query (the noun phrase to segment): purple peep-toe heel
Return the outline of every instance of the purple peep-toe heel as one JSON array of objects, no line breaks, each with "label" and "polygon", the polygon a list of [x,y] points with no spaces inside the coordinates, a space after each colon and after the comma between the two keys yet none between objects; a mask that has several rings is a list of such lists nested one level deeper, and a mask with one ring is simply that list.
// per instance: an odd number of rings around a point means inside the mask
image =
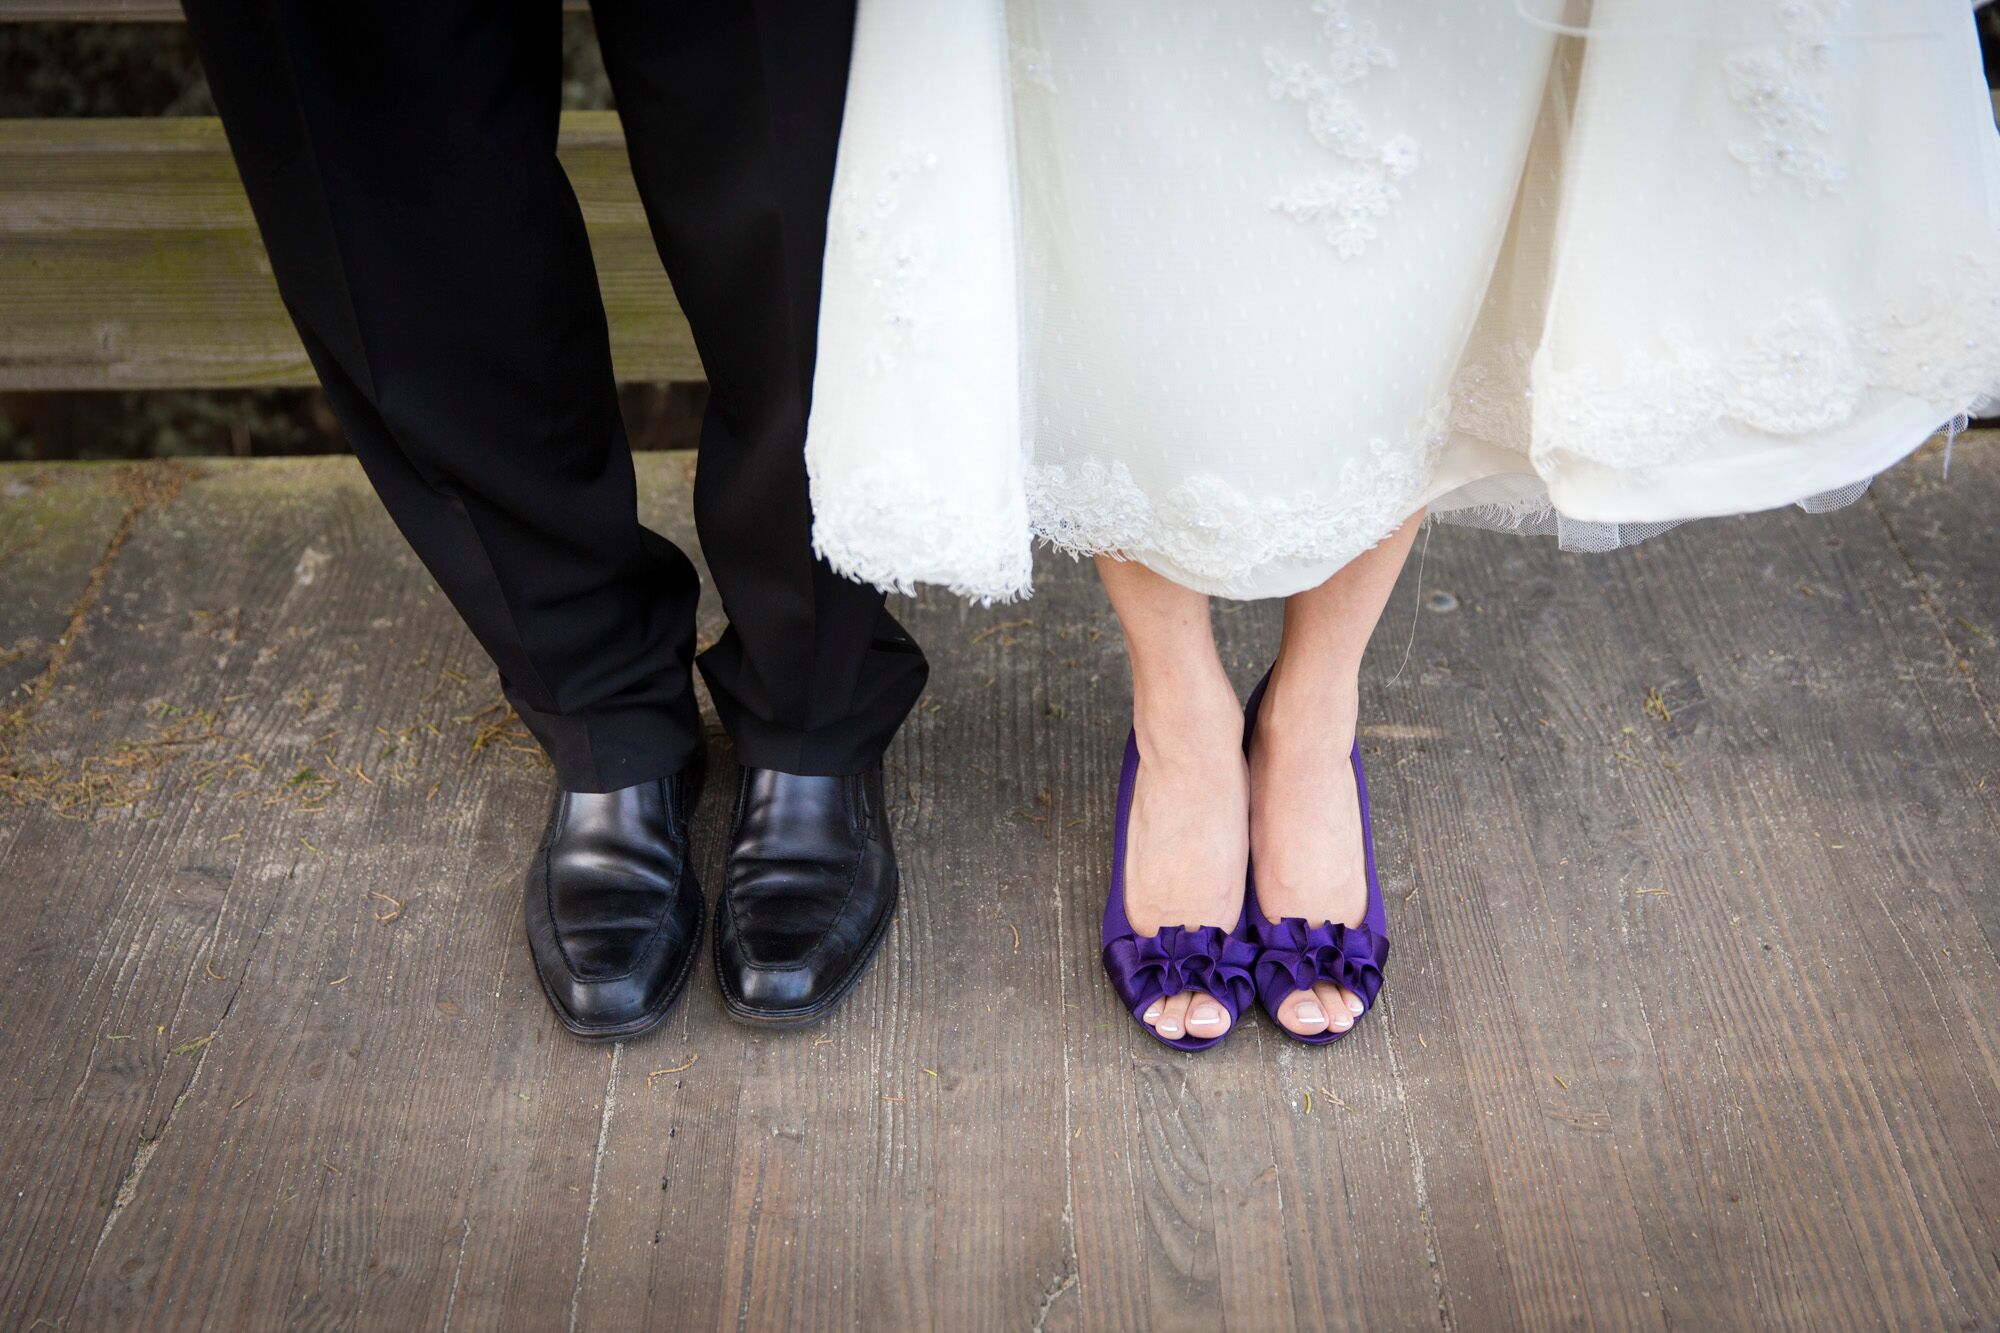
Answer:
[{"label": "purple peep-toe heel", "polygon": [[[1135,733],[1127,737],[1115,821],[1113,866],[1101,932],[1103,964],[1115,990],[1144,1031],[1172,1049],[1190,1052],[1207,1050],[1228,1036],[1256,993],[1250,969],[1257,952],[1246,931],[1247,913],[1234,928],[1164,926],[1152,937],[1138,935],[1126,916],[1124,867],[1133,796],[1140,757]],[[1204,992],[1220,1003],[1230,1017],[1230,1028],[1219,1036],[1167,1038],[1143,1021],[1143,1014],[1154,1003],[1186,991]]]},{"label": "purple peep-toe heel", "polygon": [[[1353,1031],[1374,1003],[1382,985],[1389,948],[1385,908],[1376,867],[1366,782],[1357,738],[1351,760],[1358,791],[1368,896],[1363,922],[1354,927],[1331,922],[1309,927],[1303,918],[1289,917],[1273,922],[1266,917],[1255,894],[1254,857],[1247,885],[1245,918],[1257,951],[1252,971],[1257,998],[1278,1032],[1304,1044],[1328,1044]],[[1335,983],[1362,999],[1364,1009],[1349,1028],[1306,1035],[1293,1032],[1277,1020],[1279,1006],[1293,993],[1323,981]],[[1270,676],[1268,671],[1246,702],[1245,748],[1247,753]]]}]

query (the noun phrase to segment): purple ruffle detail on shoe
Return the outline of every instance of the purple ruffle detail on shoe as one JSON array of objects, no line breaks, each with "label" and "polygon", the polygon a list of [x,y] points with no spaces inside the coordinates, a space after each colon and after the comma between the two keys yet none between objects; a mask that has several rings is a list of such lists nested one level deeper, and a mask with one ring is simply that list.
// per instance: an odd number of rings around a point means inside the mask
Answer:
[{"label": "purple ruffle detail on shoe", "polygon": [[1151,1003],[1189,990],[1208,994],[1223,1005],[1234,1024],[1256,992],[1251,969],[1257,958],[1257,948],[1248,940],[1216,927],[1189,928],[1167,925],[1154,936],[1124,935],[1105,943],[1101,955],[1116,992],[1137,1018]]},{"label": "purple ruffle detail on shoe", "polygon": [[1302,918],[1288,917],[1274,923],[1260,920],[1252,923],[1261,947],[1254,965],[1256,994],[1272,1015],[1293,992],[1308,989],[1317,982],[1334,982],[1361,998],[1365,1009],[1372,1006],[1382,984],[1389,943],[1386,935],[1365,923],[1353,927],[1333,923],[1309,927]]}]

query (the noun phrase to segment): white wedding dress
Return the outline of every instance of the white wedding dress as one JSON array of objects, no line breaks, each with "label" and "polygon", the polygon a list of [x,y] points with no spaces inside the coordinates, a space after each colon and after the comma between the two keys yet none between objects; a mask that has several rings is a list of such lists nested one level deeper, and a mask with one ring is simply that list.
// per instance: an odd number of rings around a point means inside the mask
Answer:
[{"label": "white wedding dress", "polygon": [[861,0],[827,251],[808,457],[819,551],[842,573],[893,589],[931,581],[986,600],[1027,594],[1036,537],[1075,553],[1116,552],[1214,595],[1268,598],[1312,587],[1423,508],[1445,520],[1557,534],[1566,546],[1604,550],[1696,517],[1853,500],[1876,474],[2000,389],[2000,149],[1966,0]]}]

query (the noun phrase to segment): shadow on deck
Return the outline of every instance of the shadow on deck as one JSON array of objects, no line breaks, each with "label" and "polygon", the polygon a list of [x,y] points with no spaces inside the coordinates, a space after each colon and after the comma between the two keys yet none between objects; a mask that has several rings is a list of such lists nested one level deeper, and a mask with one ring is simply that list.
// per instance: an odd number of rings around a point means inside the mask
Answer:
[{"label": "shadow on deck", "polygon": [[[1382,630],[1363,705],[1396,953],[1385,1002],[1350,1041],[1305,1051],[1253,1022],[1214,1055],[1181,1058],[1141,1039],[1116,1006],[1094,956],[1127,686],[1115,624],[1087,566],[1045,557],[1032,603],[983,611],[928,594],[905,609],[935,662],[932,690],[890,755],[905,904],[879,963],[833,1023],[788,1035],[727,1023],[705,970],[663,1031],[614,1049],[567,1041],[546,1012],[523,945],[516,873],[542,826],[550,774],[501,706],[491,672],[347,460],[0,470],[0,883],[11,961],[0,969],[7,1057],[0,1083],[0,1319],[9,1325],[772,1326],[1993,1327],[2000,1319],[2000,546],[2000,445],[1972,437],[1943,485],[1934,447],[1848,511],[1701,523],[1613,557],[1565,557],[1543,542],[1440,529],[1423,575],[1456,609],[1418,611],[1414,561]],[[685,460],[641,458],[649,521],[690,544]],[[1220,612],[1224,657],[1247,684],[1275,643],[1273,606]],[[713,879],[724,803],[710,793],[699,844]]]}]

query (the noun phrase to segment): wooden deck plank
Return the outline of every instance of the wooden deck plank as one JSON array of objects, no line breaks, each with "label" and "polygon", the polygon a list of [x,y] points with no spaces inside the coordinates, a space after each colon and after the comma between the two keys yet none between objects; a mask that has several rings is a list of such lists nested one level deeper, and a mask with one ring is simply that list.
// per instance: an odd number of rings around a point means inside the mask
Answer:
[{"label": "wooden deck plank", "polygon": [[[1870,501],[1907,573],[1908,600],[1923,610],[1924,616],[1904,618],[1910,633],[1904,670],[1931,714],[1931,730],[1959,773],[1983,793],[2000,785],[2000,774],[1994,773],[1987,736],[2000,736],[2000,595],[2000,549],[1988,536],[1994,520],[1984,508],[1986,480],[2000,464],[1995,434],[1985,433],[1960,439],[1947,477],[1944,452],[1935,441],[1915,462],[1882,478]],[[1962,905],[1981,921],[1988,941],[2000,946],[2000,895],[1976,894]],[[1924,653],[1919,645],[1928,638],[1939,646],[1936,655]]]},{"label": "wooden deck plank", "polygon": [[[1486,654],[1503,645],[1485,634],[1452,558],[1438,562],[1461,599],[1457,652],[1426,662],[1406,725],[1440,734],[1413,763],[1399,770],[1387,745],[1389,787],[1409,813],[1417,906],[1446,975],[1443,989],[1474,1119],[1453,1128],[1479,1143],[1484,1177],[1496,1182],[1495,1211],[1519,1319],[1529,1327],[1583,1324],[1633,1328],[1647,1323],[1645,1290],[1652,1286],[1633,1208],[1610,1137],[1594,1129],[1609,1124],[1589,1048],[1599,1025],[1565,961],[1569,945],[1552,917],[1522,829],[1527,802],[1517,790],[1539,774],[1516,772],[1522,759],[1488,712]],[[1496,622],[1505,610],[1487,606]]]},{"label": "wooden deck plank", "polygon": [[[1598,661],[1568,647],[1606,630],[1589,594],[1606,572],[1532,544],[1504,551],[1501,564],[1465,566],[1461,551],[1446,554],[1436,570],[1442,589],[1486,585],[1477,597],[1463,597],[1445,626],[1419,622],[1449,655],[1425,657],[1426,671],[1470,676],[1496,756],[1486,761],[1503,772],[1506,805],[1495,825],[1520,829],[1518,842],[1473,871],[1472,885],[1491,899],[1512,879],[1521,892],[1512,907],[1548,923],[1541,945],[1562,960],[1557,967],[1506,968],[1509,992],[1541,971],[1514,1020],[1535,1027],[1571,1030],[1539,1068],[1537,1094],[1554,1135],[1601,1144],[1613,1157],[1602,1177],[1631,1201],[1643,1239],[1619,1267],[1643,1279],[1637,1295],[1673,1325],[1717,1326],[1759,1308],[1757,1291],[1734,1256],[1730,1234],[1740,1215],[1712,1206],[1707,1178],[1677,1169],[1703,1142],[1728,1143],[1670,1099],[1673,1066],[1693,1086],[1710,1087],[1726,1080],[1697,1047],[1665,1050],[1655,1031],[1680,986],[1663,995],[1632,949],[1631,894],[1652,886],[1635,878],[1624,836],[1639,821],[1604,802],[1605,767],[1621,761],[1623,727],[1606,728],[1603,717],[1642,716],[1631,700],[1597,686]],[[1482,761],[1469,749],[1439,768],[1413,770],[1412,781],[1439,780]],[[1652,630],[1643,622],[1618,625],[1616,643],[1638,636],[1644,652],[1667,627]],[[1407,690],[1415,707],[1439,682],[1420,678]],[[1465,736],[1471,728],[1433,727],[1441,736]],[[1557,1188],[1576,1198],[1577,1182],[1564,1178]],[[1587,1217],[1603,1204],[1584,1190]],[[1664,895],[1639,894],[1641,912]]]},{"label": "wooden deck plank", "polygon": [[132,501],[118,492],[115,469],[87,467],[16,469],[0,485],[0,576],[7,593],[0,601],[0,708],[13,701],[16,690],[42,674],[76,609]]},{"label": "wooden deck plank", "polygon": [[[87,468],[61,492],[0,493],[0,540],[58,499],[87,532],[35,576],[50,592],[0,608],[8,633],[40,640],[101,562],[104,575],[26,744],[71,777],[93,757],[144,755],[89,792],[94,822],[0,804],[0,882],[25,964],[0,975],[11,1031],[31,1034],[0,1081],[0,1319],[91,1325],[251,1319],[349,1324],[1058,1327],[1982,1326],[2000,1319],[2000,980],[1990,866],[2000,850],[2000,735],[1992,716],[2000,564],[1980,538],[2000,490],[2000,448],[1962,440],[1948,486],[1923,455],[1849,511],[1705,523],[1613,557],[1564,557],[1545,544],[1441,528],[1397,592],[1368,670],[1363,719],[1397,949],[1383,1008],[1332,1052],[1294,1047],[1257,1019],[1207,1057],[1172,1056],[1136,1035],[1095,959],[1112,795],[1130,696],[1113,621],[1088,568],[1045,558],[1034,603],[982,611],[928,594],[902,611],[935,660],[932,688],[890,757],[906,897],[884,956],[834,1024],[799,1034],[750,1033],[725,1021],[706,970],[659,1035],[611,1049],[568,1042],[547,1017],[520,936],[517,869],[545,814],[547,771],[500,740],[473,754],[491,674],[345,460],[210,465],[173,496],[136,508]],[[641,458],[647,518],[688,543],[686,460]],[[1246,687],[1275,641],[1273,607],[1219,614],[1225,661]],[[712,886],[733,770],[721,745],[696,841]],[[1415,610],[1435,590],[1456,594],[1450,613]]]},{"label": "wooden deck plank", "polygon": [[[1259,1065],[1242,1073],[1219,1067],[1206,1081],[1215,1109],[1214,1153],[1227,1165],[1231,1145],[1256,1146],[1257,1158],[1244,1151],[1234,1173],[1218,1179],[1219,1244],[1258,1262],[1231,1285],[1233,1298],[1226,1310],[1230,1325],[1256,1327],[1271,1321],[1269,1291],[1288,1288],[1290,1326],[1309,1329],[1340,1325],[1366,1309],[1424,1312],[1439,1300],[1422,1150],[1411,1135],[1412,1093],[1404,1045],[1411,1042],[1392,1000],[1366,1025],[1339,1044],[1343,1059],[1329,1063],[1327,1051],[1296,1046],[1260,1017],[1255,1020]],[[1246,696],[1268,665],[1277,643],[1268,610],[1229,605],[1219,619],[1218,645]],[[1388,830],[1385,893],[1399,902],[1410,890],[1393,830]],[[1234,1201],[1237,1194],[1253,1201],[1266,1191],[1272,1200],[1261,1235]],[[1108,671],[1116,680],[1124,670],[1113,621],[1106,624]],[[1394,630],[1385,626],[1381,640],[1394,639]]]},{"label": "wooden deck plank", "polygon": [[[1016,766],[996,751],[996,788],[1025,845],[1049,851],[1033,873],[1061,913],[1051,926],[1062,960],[1061,988],[1073,1226],[1062,1279],[1046,1291],[1048,1326],[1196,1328],[1246,1322],[1248,1309],[1259,1309],[1265,1326],[1284,1327],[1270,1293],[1286,1286],[1284,1232],[1268,1225],[1282,1208],[1275,1177],[1260,1178],[1273,1159],[1270,1101],[1278,1095],[1269,1058],[1248,1015],[1236,1039],[1199,1059],[1175,1055],[1148,1039],[1138,1041],[1098,962],[1103,893],[1111,868],[1107,841],[1129,713],[1129,687],[1110,606],[1086,567],[1052,564],[1034,603],[1006,613],[999,623],[1020,626],[984,638],[975,674],[1005,682],[1009,660],[1024,651],[1044,664],[1046,686],[1020,701],[1020,710],[1040,723],[1035,763]],[[1238,1215],[1264,1219],[1262,1230],[1231,1233]]]},{"label": "wooden deck plank", "polygon": [[[1594,713],[1616,715],[1618,686],[1628,711],[1657,688],[1678,716],[1646,718],[1613,742],[1624,750],[1608,779],[1641,818],[1642,874],[1683,884],[1672,891],[1673,948],[1645,948],[1633,933],[1631,958],[1645,966],[1664,956],[1705,959],[1695,1024],[1740,1028],[1725,1044],[1748,1052],[1771,1040],[1797,1045],[1771,1059],[1793,1088],[1790,1125],[1776,1119],[1754,1141],[1816,1125],[1840,1155],[1813,1190],[1811,1152],[1768,1163],[1770,1172],[1805,1176],[1782,1184],[1777,1210],[1804,1209],[1808,1197],[1849,1197],[1870,1290],[1880,1308],[1849,1311],[1858,1326],[1903,1310],[1946,1319],[1954,1306],[1928,1237],[1909,1209],[1915,1202],[1887,1145],[1900,1135],[1844,1135],[1855,1119],[1879,1115],[1878,1096],[1849,1053],[1903,1055],[1934,1032],[1938,1016],[1896,972],[1897,954],[1870,947],[1891,921],[1921,907],[1882,886],[1925,884],[1929,867],[1867,864],[1868,852],[1928,842],[1931,812],[1881,798],[1898,790],[1898,776],[1879,756],[1948,780],[1950,764],[1922,753],[1927,729],[1909,714],[1908,669],[1878,649],[1908,639],[1896,561],[1863,509],[1819,520],[1791,513],[1681,533],[1610,567],[1603,616],[1586,599],[1566,598],[1561,615],[1572,631],[1622,648],[1612,661],[1572,670],[1598,699]],[[1735,1007],[1699,1015],[1733,978],[1756,984],[1755,957],[1715,928],[1762,901],[1781,957],[1820,975],[1759,996],[1772,1007],[1740,1026]],[[1662,1050],[1683,1011],[1671,1002],[1659,1012]],[[1760,570],[1753,597],[1718,574]],[[1891,1086],[1924,1086],[1899,1058]],[[1655,986],[1675,990],[1684,965],[1659,972]],[[1879,1040],[1854,1040],[1854,1031],[1880,1021]],[[1632,627],[1661,624],[1662,636],[1633,637]],[[1829,1317],[1822,1291],[1814,1315]]]},{"label": "wooden deck plank", "polygon": [[[132,1035],[68,1079],[22,1078],[8,1092],[36,1094],[46,1143],[82,1145],[17,1171],[77,1215],[65,1262],[99,1266],[75,1310],[90,1322],[152,1322],[219,1288],[275,1321],[321,1302],[359,1310],[367,1299],[441,1306],[451,1272],[439,1250],[474,1109],[487,1104],[481,1124],[549,1155],[532,1198],[562,1206],[566,1140],[588,1138],[596,1117],[576,1101],[574,1077],[538,1081],[534,1066],[567,1051],[549,1039],[465,1045],[460,1031],[477,1023],[525,983],[515,921],[451,907],[461,893],[486,903],[493,852],[479,853],[475,830],[513,842],[518,824],[484,818],[487,765],[465,766],[471,726],[450,721],[476,703],[448,690],[412,707],[471,647],[346,462],[219,470],[143,520],[106,584],[103,614],[66,664],[64,685],[122,710],[111,726],[142,736],[161,705],[216,710],[225,739],[155,774],[134,847],[92,837],[104,824],[30,823],[2,870],[9,883],[49,885],[50,898],[21,923],[55,956],[76,950],[76,963],[9,1001],[32,1023],[38,1002],[81,1017],[95,1034]],[[47,746],[77,750],[92,733],[88,713],[43,710]],[[335,837],[334,820],[393,828],[397,808],[423,818],[425,836]],[[401,784],[376,728],[419,727]],[[192,789],[186,763],[223,762],[210,788]],[[409,905],[402,918],[378,923],[379,892]],[[238,999],[285,1017],[268,1025],[243,1020]],[[59,1262],[38,1274],[51,1287],[77,1279]],[[541,1272],[515,1273],[522,1292],[543,1290]],[[491,1180],[509,1193],[531,1184],[517,1172]],[[251,754],[263,773],[235,772],[236,753]],[[504,779],[533,794],[539,770]],[[544,1259],[529,1235],[501,1242]],[[529,1073],[494,1084],[492,1065]],[[372,784],[346,774],[357,763],[375,770]],[[446,784],[429,808],[422,780]],[[259,1183],[243,1196],[230,1187],[246,1175]],[[397,652],[375,642],[399,629]]]},{"label": "wooden deck plank", "polygon": [[[1716,525],[1714,532],[1681,533],[1608,569],[1599,596],[1557,598],[1566,634],[1619,634],[1617,660],[1603,663],[1556,657],[1550,663],[1551,684],[1580,695],[1572,714],[1587,719],[1615,719],[1572,738],[1583,752],[1570,780],[1593,792],[1595,814],[1608,819],[1614,854],[1582,857],[1581,885],[1620,902],[1611,913],[1638,979],[1652,1051],[1672,1072],[1668,1085],[1679,1095],[1659,1108],[1669,1124],[1695,1127],[1670,1141],[1638,1145],[1647,1155],[1696,1154],[1744,1142],[1752,1145],[1750,1163],[1730,1162],[1707,1179],[1741,1173],[1777,1180],[1770,1212],[1787,1216],[1802,1192],[1838,1186],[1815,1178],[1810,1152],[1769,1160],[1768,1145],[1798,1131],[1796,1120],[1753,1121],[1749,1134],[1734,1133],[1726,1115],[1720,1125],[1702,1126],[1731,1099],[1715,1107],[1709,1090],[1735,1087],[1729,1064],[1700,1060],[1705,1030],[1770,997],[1768,968],[1721,924],[1736,925],[1738,897],[1756,892],[1765,872],[1785,873],[1785,858],[1758,856],[1757,842],[1784,834],[1783,819],[1740,838],[1712,824],[1712,813],[1740,805],[1741,767],[1719,789],[1693,791],[1711,771],[1708,742],[1757,717],[1727,717],[1728,705],[1765,694],[1717,681],[1730,660],[1712,661],[1715,639],[1729,647],[1738,627],[1713,623],[1689,605],[1718,562],[1730,569],[1732,525]],[[1654,1237],[1655,1252],[1677,1279],[1671,1292],[1681,1301],[1718,1297],[1728,1305],[1757,1299],[1763,1319],[1779,1318],[1783,1307],[1762,1305],[1767,1288],[1716,1253],[1681,1244],[1678,1230],[1662,1226]],[[1773,1005],[1750,1026],[1736,1062],[1763,1082],[1768,1078],[1755,1046],[1770,1036],[1787,1037],[1802,1019]],[[1835,1236],[1793,1246],[1815,1255],[1851,1248],[1851,1238]],[[1667,700],[1665,717],[1648,713],[1645,702],[1653,689]],[[1756,883],[1723,887],[1720,878],[1742,876],[1745,860]],[[1693,864],[1676,864],[1694,846],[1704,850]],[[1769,1061],[1781,1076],[1792,1068],[1783,1058]],[[1780,538],[1766,519],[1763,544]],[[1693,1312],[1667,1307],[1675,1323]],[[1770,1284],[1782,1290],[1788,1263]],[[1803,1119],[1808,1108],[1790,1106],[1791,1116]],[[1791,1090],[1780,1076],[1776,1099]]]}]

